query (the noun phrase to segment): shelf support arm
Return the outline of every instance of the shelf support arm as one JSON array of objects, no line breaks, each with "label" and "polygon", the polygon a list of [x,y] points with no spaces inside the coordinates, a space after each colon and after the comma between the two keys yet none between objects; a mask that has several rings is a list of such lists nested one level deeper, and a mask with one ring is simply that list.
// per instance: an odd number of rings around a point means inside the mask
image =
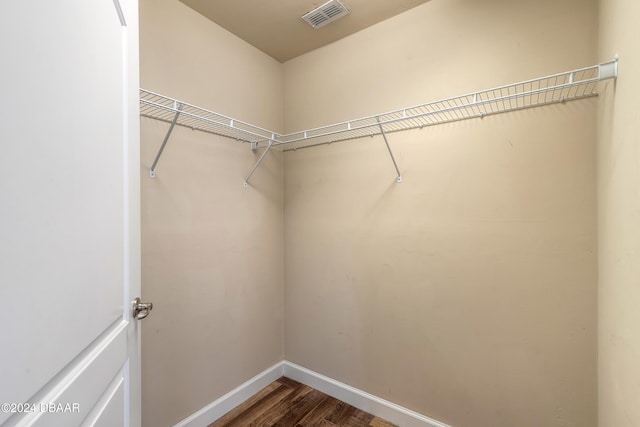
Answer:
[{"label": "shelf support arm", "polygon": [[271,139],[268,145],[262,154],[248,174],[245,179],[243,185],[245,188],[249,186],[248,185],[250,179],[267,154],[270,150],[274,141],[275,140]]},{"label": "shelf support arm", "polygon": [[151,178],[155,178],[155,170],[158,162],[161,156],[171,134],[173,130],[181,112],[184,104],[178,104],[176,108],[176,112],[168,130],[152,165],[149,174]]},{"label": "shelf support arm", "polygon": [[397,173],[397,176],[396,181],[399,183],[403,182],[402,181],[402,176],[397,165],[396,161],[389,144],[384,130],[379,117],[376,117],[376,119],[385,143],[390,155],[392,161],[394,166]]}]

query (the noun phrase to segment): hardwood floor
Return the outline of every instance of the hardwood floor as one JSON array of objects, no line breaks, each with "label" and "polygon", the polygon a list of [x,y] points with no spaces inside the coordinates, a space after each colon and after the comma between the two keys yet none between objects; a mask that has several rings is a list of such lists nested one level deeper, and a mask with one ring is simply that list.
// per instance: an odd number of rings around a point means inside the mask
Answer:
[{"label": "hardwood floor", "polygon": [[265,427],[269,426],[286,427],[306,427],[317,426],[330,427],[334,426],[355,427],[397,427],[392,424],[307,386],[283,376],[257,393],[248,400],[209,426],[210,427]]}]

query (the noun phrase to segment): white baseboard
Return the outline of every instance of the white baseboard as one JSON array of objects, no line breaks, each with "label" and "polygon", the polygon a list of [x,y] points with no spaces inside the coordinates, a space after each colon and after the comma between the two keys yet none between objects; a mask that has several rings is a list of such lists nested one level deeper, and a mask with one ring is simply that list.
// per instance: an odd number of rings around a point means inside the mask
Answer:
[{"label": "white baseboard", "polygon": [[236,407],[243,403],[266,386],[283,376],[283,361],[278,363],[267,369],[206,406],[185,419],[174,425],[174,427],[206,427]]},{"label": "white baseboard", "polygon": [[451,427],[445,424],[378,397],[305,368],[288,361],[283,361],[284,375],[285,376],[311,387],[362,410],[402,427]]},{"label": "white baseboard", "polygon": [[446,424],[440,422],[335,380],[288,361],[282,361],[264,371],[175,425],[174,427],[206,427],[237,406],[243,403],[256,393],[280,377],[285,376],[345,402],[357,408],[393,423],[401,427],[451,427]]}]

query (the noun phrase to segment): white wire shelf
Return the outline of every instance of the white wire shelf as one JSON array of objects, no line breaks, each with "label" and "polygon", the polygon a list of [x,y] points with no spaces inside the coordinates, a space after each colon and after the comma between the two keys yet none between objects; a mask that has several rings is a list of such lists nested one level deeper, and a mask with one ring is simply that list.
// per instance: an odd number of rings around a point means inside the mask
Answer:
[{"label": "white wire shelf", "polygon": [[266,148],[243,182],[245,186],[269,150],[273,148],[287,151],[365,137],[383,136],[398,175],[397,180],[401,182],[402,178],[386,138],[387,133],[402,131],[486,116],[506,112],[597,96],[598,83],[604,80],[617,78],[618,72],[618,59],[609,62],[512,84],[384,113],[283,135],[197,106],[140,88],[140,116],[170,123],[169,129],[150,170],[150,176],[155,178],[155,169],[175,125],[251,143],[251,149]]},{"label": "white wire shelf", "polygon": [[617,59],[610,62],[499,87],[366,117],[283,135],[274,142],[275,147],[281,146],[286,151],[369,136],[372,137],[384,133],[389,133],[446,123],[539,106],[570,101],[595,96],[598,82],[617,76]]},{"label": "white wire shelf", "polygon": [[172,123],[177,114],[175,125],[230,138],[243,142],[256,143],[268,141],[281,135],[274,132],[200,107],[140,88],[140,116],[162,121]]}]

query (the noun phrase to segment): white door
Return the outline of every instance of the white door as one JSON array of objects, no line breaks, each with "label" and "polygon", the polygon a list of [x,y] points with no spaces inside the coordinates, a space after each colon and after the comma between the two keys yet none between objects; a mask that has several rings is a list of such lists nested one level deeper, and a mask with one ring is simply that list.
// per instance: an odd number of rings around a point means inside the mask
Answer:
[{"label": "white door", "polygon": [[139,322],[131,319],[130,304],[140,291],[139,231],[139,162],[137,0],[22,0],[1,2],[0,9],[0,426],[104,426],[140,426]]}]

